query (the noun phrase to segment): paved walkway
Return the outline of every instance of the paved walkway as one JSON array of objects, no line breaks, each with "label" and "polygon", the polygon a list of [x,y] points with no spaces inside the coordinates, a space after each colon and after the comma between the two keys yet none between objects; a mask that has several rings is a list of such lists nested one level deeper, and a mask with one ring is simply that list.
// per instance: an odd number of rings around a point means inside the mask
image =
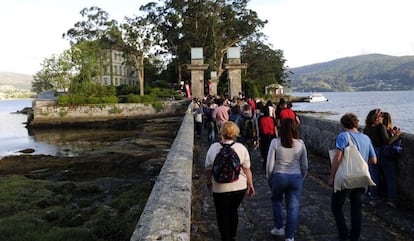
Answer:
[{"label": "paved walkway", "polygon": [[[309,152],[308,157],[310,166],[307,178],[304,183],[300,212],[298,229],[295,236],[295,241],[332,241],[337,240],[337,232],[330,206],[331,194],[331,189],[327,184],[329,172],[328,159]],[[240,208],[238,235],[237,240],[242,241],[285,240],[282,238],[270,236],[270,230],[272,226],[272,212],[270,198],[271,194],[260,163],[261,158],[258,151],[253,151],[251,155],[252,161],[252,169],[256,194],[252,199],[246,196]],[[414,204],[407,201],[398,201],[398,208],[391,208],[380,202],[375,208],[368,205],[363,209],[363,219],[361,240],[374,241],[405,241],[414,240]],[[204,160],[209,144],[203,139],[195,139],[194,181],[192,227],[192,241],[220,241],[215,216],[215,210],[212,196],[205,187],[205,174],[203,170]],[[345,213],[349,225],[349,201],[345,206]]]}]

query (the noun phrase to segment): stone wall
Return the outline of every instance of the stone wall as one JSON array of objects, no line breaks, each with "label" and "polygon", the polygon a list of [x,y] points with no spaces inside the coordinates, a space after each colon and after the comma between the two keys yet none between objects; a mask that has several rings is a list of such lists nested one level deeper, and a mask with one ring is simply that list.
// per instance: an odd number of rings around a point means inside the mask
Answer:
[{"label": "stone wall", "polygon": [[54,101],[46,100],[36,100],[33,104],[33,113],[30,118],[30,126],[55,125],[78,123],[83,123],[98,122],[132,118],[130,119],[144,118],[156,116],[162,116],[181,115],[186,111],[189,101],[190,100],[174,101],[166,101],[162,102],[163,106],[162,110],[156,110],[151,104],[133,103],[104,104],[73,106],[56,106]]},{"label": "stone wall", "polygon": [[191,211],[192,179],[193,148],[194,140],[194,123],[192,113],[187,112],[183,120],[182,124],[155,184],[130,240],[133,241],[153,241],[157,240],[170,241],[189,241],[191,233]]},{"label": "stone wall", "polygon": [[[305,141],[307,148],[323,156],[328,157],[328,149],[335,149],[335,144],[336,138],[339,132],[344,131],[339,121],[326,120],[316,117],[301,115],[300,133],[302,138]],[[414,184],[414,134],[403,133],[401,136],[404,148],[402,155],[398,163],[398,188],[401,198],[407,199],[413,201],[414,199],[414,194],[412,191],[412,187]]]}]

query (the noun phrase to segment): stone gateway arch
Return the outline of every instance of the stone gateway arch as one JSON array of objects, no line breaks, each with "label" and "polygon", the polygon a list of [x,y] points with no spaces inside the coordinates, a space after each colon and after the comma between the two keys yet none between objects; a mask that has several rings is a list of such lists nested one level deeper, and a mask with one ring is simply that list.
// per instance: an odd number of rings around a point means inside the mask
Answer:
[{"label": "stone gateway arch", "polygon": [[[229,84],[229,92],[228,94],[230,98],[237,96],[242,92],[241,79],[241,70],[247,68],[247,63],[241,63],[240,56],[240,47],[232,47],[227,50],[227,54],[228,62],[225,66],[225,68],[228,72]],[[191,71],[191,88],[192,96],[202,98],[204,97],[204,71],[208,69],[209,65],[204,63],[203,52],[203,48],[191,48],[191,64],[187,64],[187,69]],[[211,84],[210,88],[213,95],[217,95],[217,87],[219,79],[212,72],[211,80]]]}]

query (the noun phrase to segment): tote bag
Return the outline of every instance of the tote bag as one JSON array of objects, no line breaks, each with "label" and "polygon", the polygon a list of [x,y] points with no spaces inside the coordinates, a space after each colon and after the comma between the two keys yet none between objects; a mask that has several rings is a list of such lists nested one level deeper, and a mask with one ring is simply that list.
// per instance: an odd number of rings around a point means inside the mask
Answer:
[{"label": "tote bag", "polygon": [[[350,144],[344,150],[342,160],[339,166],[335,175],[334,184],[334,192],[339,191],[345,189],[351,189],[376,185],[372,180],[369,171],[368,165],[363,158],[360,153],[356,146],[350,137],[349,133],[346,133]],[[332,150],[330,150],[330,157],[332,154],[331,163],[333,159]]]}]

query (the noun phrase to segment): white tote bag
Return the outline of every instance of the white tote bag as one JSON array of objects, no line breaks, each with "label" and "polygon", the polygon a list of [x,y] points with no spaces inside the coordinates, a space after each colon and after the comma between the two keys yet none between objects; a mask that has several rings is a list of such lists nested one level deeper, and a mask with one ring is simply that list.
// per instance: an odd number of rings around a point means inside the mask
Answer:
[{"label": "white tote bag", "polygon": [[201,123],[202,121],[202,114],[200,113],[196,113],[195,116],[195,121]]},{"label": "white tote bag", "polygon": [[[350,137],[348,132],[347,135],[349,142],[349,146],[346,147],[343,154],[342,160],[339,166],[335,175],[334,184],[334,192],[339,191],[345,189],[350,189],[377,185],[372,181],[369,171],[368,165],[363,158],[360,153],[356,146]],[[333,158],[333,156],[330,149],[330,156],[332,155],[331,162]]]}]

